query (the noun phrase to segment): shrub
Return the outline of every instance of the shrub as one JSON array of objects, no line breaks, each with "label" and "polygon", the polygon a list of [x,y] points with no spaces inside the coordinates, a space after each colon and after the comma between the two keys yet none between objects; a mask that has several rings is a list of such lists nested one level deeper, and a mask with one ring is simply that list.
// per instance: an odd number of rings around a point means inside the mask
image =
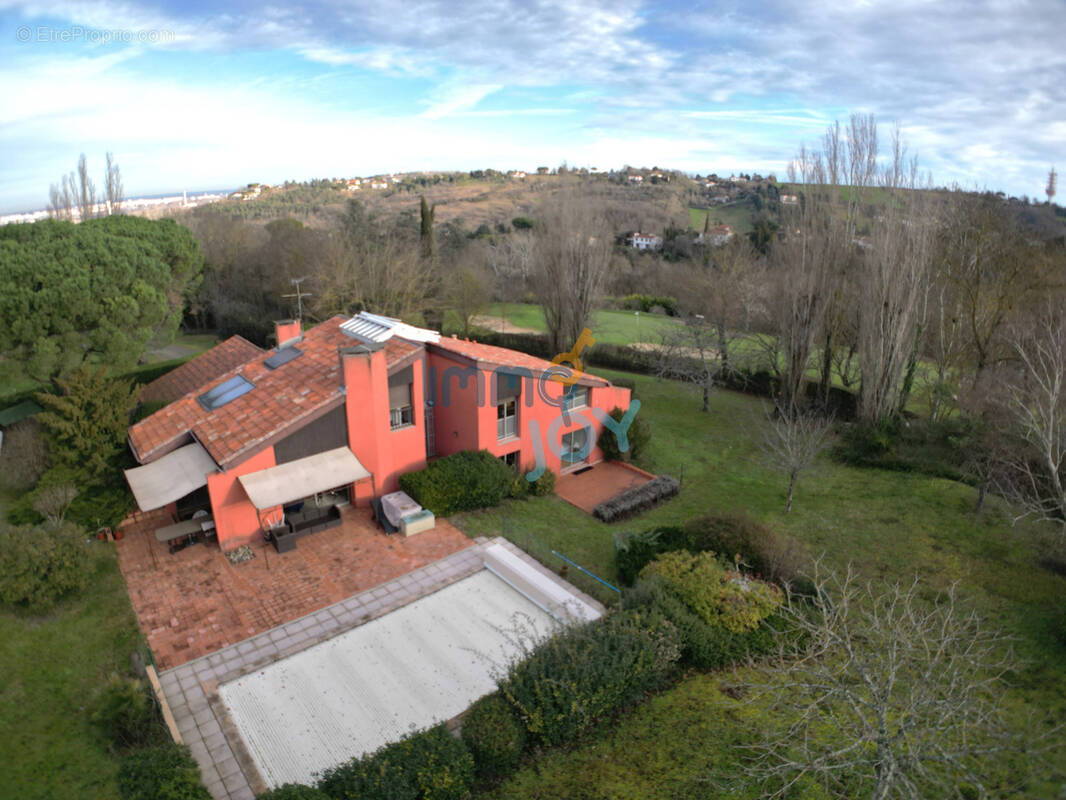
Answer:
[{"label": "shrub", "polygon": [[[605,460],[620,460],[631,461],[640,457],[650,441],[651,433],[647,420],[638,414],[634,418],[627,432],[627,450],[623,453],[619,447],[616,434],[610,429],[605,427],[597,442],[603,451]],[[610,416],[616,421],[621,421],[625,412],[621,409],[616,407],[610,412]]]},{"label": "shrub", "polygon": [[637,386],[636,381],[630,378],[617,378],[610,381],[614,386],[629,389],[631,393],[631,399],[635,399],[637,396]]},{"label": "shrub", "polygon": [[621,581],[629,586],[633,583],[642,569],[661,554],[672,550],[683,549],[689,545],[683,528],[672,526],[666,526],[639,532],[620,532],[614,537],[616,566]]},{"label": "shrub", "polygon": [[714,553],[707,551],[695,554],[684,551],[674,551],[664,554],[641,571],[641,578],[657,576],[694,612],[709,624],[722,626],[728,631],[739,633],[753,630],[780,606],[783,598],[781,591],[777,587],[724,568]]},{"label": "shrub", "polygon": [[609,714],[635,701],[647,691],[662,685],[680,657],[678,634],[673,625],[658,613],[631,610],[613,614],[604,619],[559,631],[536,647],[527,659],[511,666],[500,686],[502,695],[513,705],[528,732],[541,743],[551,745],[567,741]]},{"label": "shrub", "polygon": [[738,560],[750,572],[801,593],[809,593],[811,585],[805,574],[810,564],[810,557],[803,545],[792,537],[779,533],[746,515],[734,513],[712,514],[696,516],[685,523],[684,528],[687,540],[687,548],[693,552],[713,551],[734,562]]},{"label": "shrub", "polygon": [[116,777],[121,800],[211,800],[211,796],[200,780],[199,768],[185,745],[170,744],[134,751],[121,759]]},{"label": "shrub", "polygon": [[402,475],[399,480],[401,488],[423,506],[430,509],[438,516],[447,516],[456,512],[474,510],[499,504],[509,493],[514,475],[512,469],[485,450],[475,451],[463,451],[438,459],[422,470]]},{"label": "shrub", "polygon": [[96,698],[90,721],[103,735],[112,749],[121,750],[151,744],[160,732],[160,722],[155,703],[147,688],[140,680],[123,677],[114,672]]},{"label": "shrub", "polygon": [[661,475],[638,487],[627,490],[596,506],[593,510],[594,516],[604,522],[610,523],[654,507],[679,493],[681,484],[671,476]]},{"label": "shrub", "polygon": [[533,485],[525,478],[524,474],[513,475],[509,484],[507,496],[514,499],[521,499],[527,497],[533,490]]},{"label": "shrub", "polygon": [[32,526],[0,526],[0,602],[6,605],[24,607],[37,611],[49,609],[58,599],[83,589],[87,581],[88,557],[84,532],[69,522],[57,525],[47,524]]},{"label": "shrub", "polygon": [[547,496],[554,492],[557,477],[555,473],[548,469],[547,468],[537,480],[532,483],[531,490],[532,494],[536,496]]},{"label": "shrub", "polygon": [[506,774],[515,768],[521,756],[525,743],[525,731],[509,704],[498,694],[492,694],[481,699],[471,707],[462,724],[462,738],[473,757],[478,773],[489,776]]},{"label": "shrub", "polygon": [[442,724],[433,728],[412,734],[397,742],[384,746],[374,753],[326,770],[317,787],[334,800],[458,800],[467,794],[474,780],[474,760],[464,744],[449,733]]},{"label": "shrub", "polygon": [[657,576],[640,581],[623,595],[623,608],[645,608],[658,612],[675,625],[679,634],[683,662],[698,669],[718,669],[769,653],[777,646],[776,633],[784,628],[784,619],[776,614],[768,617],[752,631],[735,633],[717,625],[711,625],[694,612]]},{"label": "shrub", "polygon": [[299,784],[288,783],[257,796],[257,800],[329,800],[329,796],[318,788]]},{"label": "shrub", "polygon": [[26,418],[12,425],[3,432],[3,445],[0,451],[0,488],[15,492],[26,492],[34,486],[48,465],[47,450],[37,422],[32,418]]}]

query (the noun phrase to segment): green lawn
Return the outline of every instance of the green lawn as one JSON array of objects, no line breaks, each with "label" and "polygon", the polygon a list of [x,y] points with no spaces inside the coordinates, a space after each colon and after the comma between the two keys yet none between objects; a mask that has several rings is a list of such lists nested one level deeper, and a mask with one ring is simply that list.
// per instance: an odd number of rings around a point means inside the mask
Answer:
[{"label": "green lawn", "polygon": [[744,235],[752,230],[751,211],[750,205],[727,205],[715,206],[710,209],[695,208],[689,207],[691,229],[703,232],[707,215],[710,214],[712,227],[717,224],[729,224],[737,235]]},{"label": "green lawn", "polygon": [[[590,329],[597,342],[625,345],[640,342],[661,342],[661,333],[679,324],[678,319],[658,314],[637,314],[633,311],[615,310],[601,310],[596,312]],[[515,326],[545,333],[547,329],[541,307],[537,304],[517,303],[493,303],[484,315],[498,319],[503,318]]]},{"label": "green lawn", "polygon": [[[1008,699],[1014,710],[1050,711],[1060,723],[1066,719],[1066,616],[1063,612],[1066,580],[1039,566],[1032,544],[1033,527],[1024,524],[1012,529],[995,509],[980,517],[973,514],[974,489],[950,481],[905,473],[855,469],[823,459],[814,473],[801,479],[793,513],[784,515],[785,479],[765,466],[753,439],[762,424],[759,399],[723,391],[713,394],[710,414],[700,414],[697,396],[683,387],[641,376],[635,378],[644,416],[653,428],[649,467],[684,478],[681,496],[631,521],[607,526],[555,497],[509,502],[498,508],[463,515],[455,521],[472,535],[530,535],[611,581],[615,578],[612,537],[615,531],[676,523],[707,510],[742,510],[800,539],[836,569],[852,563],[864,578],[908,581],[917,574],[934,590],[958,580],[964,596],[994,623],[1017,637],[1017,652],[1028,662],[1016,675]],[[709,764],[718,780],[730,781],[728,765],[736,763],[730,744],[738,740],[745,710],[717,692],[718,676],[693,675],[621,724],[610,726],[572,751],[551,753],[504,785],[497,796],[618,798],[663,796],[724,797],[730,793],[702,783],[703,795],[691,788]],[[687,731],[695,708],[703,708],[711,717]],[[1057,796],[1047,786],[1032,796]],[[641,771],[644,763],[655,765],[649,774]],[[1054,781],[1066,777],[1062,763]],[[680,736],[664,735],[664,731],[685,732]],[[619,374],[600,370],[608,378]]]},{"label": "green lawn", "polygon": [[116,765],[88,723],[88,706],[94,692],[112,671],[129,672],[130,654],[138,647],[140,636],[111,544],[92,542],[91,581],[82,595],[40,618],[6,613],[0,614],[0,674],[4,675],[0,695],[0,749],[8,766],[3,795],[22,800],[56,800],[63,798],[108,799],[119,797],[115,783]]}]

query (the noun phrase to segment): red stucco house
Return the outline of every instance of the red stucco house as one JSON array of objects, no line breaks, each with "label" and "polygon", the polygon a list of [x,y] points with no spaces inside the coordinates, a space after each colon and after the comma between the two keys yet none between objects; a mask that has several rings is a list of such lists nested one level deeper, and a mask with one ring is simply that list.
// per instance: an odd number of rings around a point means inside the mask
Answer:
[{"label": "red stucco house", "polygon": [[[630,391],[587,373],[572,373],[543,360],[507,349],[449,337],[396,320],[364,312],[352,318],[338,316],[303,332],[299,320],[276,323],[277,347],[268,352],[228,340],[217,346],[227,359],[203,358],[182,380],[199,373],[205,381],[130,428],[128,440],[139,467],[127,471],[127,479],[142,512],[166,507],[180,520],[209,513],[220,545],[225,551],[249,542],[282,521],[301,501],[324,496],[361,505],[397,489],[400,474],[423,468],[429,459],[468,449],[486,449],[520,471],[532,470],[539,464],[558,473],[574,470],[603,458],[595,441],[603,429],[604,412],[630,406]],[[233,366],[235,351],[245,359]]]}]

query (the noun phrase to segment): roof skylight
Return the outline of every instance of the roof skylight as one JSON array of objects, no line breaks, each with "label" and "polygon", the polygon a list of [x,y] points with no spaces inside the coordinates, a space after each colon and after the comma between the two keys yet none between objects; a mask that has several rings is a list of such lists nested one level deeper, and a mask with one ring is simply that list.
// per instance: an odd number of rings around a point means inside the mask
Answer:
[{"label": "roof skylight", "polygon": [[217,386],[198,396],[198,401],[206,410],[213,411],[225,405],[252,390],[255,386],[242,376],[238,375],[225,381]]}]

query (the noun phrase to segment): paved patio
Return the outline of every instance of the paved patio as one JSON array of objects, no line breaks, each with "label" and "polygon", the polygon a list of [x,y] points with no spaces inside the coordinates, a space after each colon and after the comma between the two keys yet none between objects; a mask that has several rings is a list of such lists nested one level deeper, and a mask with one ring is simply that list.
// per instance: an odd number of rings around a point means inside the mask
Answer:
[{"label": "paved patio", "polygon": [[472,545],[473,541],[445,520],[438,520],[436,528],[409,538],[385,535],[373,522],[367,509],[344,508],[341,526],[300,538],[294,552],[280,554],[263,541],[252,545],[255,558],[243,564],[231,565],[216,545],[193,545],[173,554],[153,537],[154,530],[171,522],[166,512],[135,513],[122,524],[124,538],[116,542],[119,563],[141,628],[153,652],[158,669],[165,670],[219,650],[377,586]]},{"label": "paved patio", "polygon": [[555,493],[566,501],[587,513],[591,514],[596,506],[622,492],[642,485],[653,479],[654,475],[624,462],[614,461],[603,461],[588,469],[559,476],[556,483]]}]

